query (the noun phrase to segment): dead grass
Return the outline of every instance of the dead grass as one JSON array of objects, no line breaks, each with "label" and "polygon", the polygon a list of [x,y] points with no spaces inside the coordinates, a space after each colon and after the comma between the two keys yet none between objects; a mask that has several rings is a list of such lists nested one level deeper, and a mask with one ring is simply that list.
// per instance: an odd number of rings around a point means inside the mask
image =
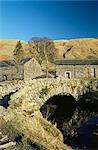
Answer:
[{"label": "dead grass", "polygon": [[[84,39],[64,40],[60,40],[54,41],[55,43],[55,45],[58,50],[58,58],[63,58],[63,54],[65,53],[67,54],[65,56],[65,59],[93,59],[98,58],[98,39],[88,38],[82,38]],[[71,47],[72,47],[71,50],[67,52],[68,53],[65,52]]]},{"label": "dead grass", "polygon": [[[16,45],[18,40],[0,40],[0,60],[9,60],[13,59],[13,51]],[[22,41],[21,41],[23,48],[25,46],[26,42]]]},{"label": "dead grass", "polygon": [[[57,50],[56,53],[57,51],[57,58],[60,59],[64,59],[64,53],[65,55],[65,59],[97,59],[98,57],[98,39],[90,38],[84,38],[82,39],[66,40],[54,40],[54,45]],[[16,45],[17,41],[18,40],[0,40],[0,56],[1,60],[6,59],[13,59],[13,51]],[[24,54],[30,56],[30,53],[28,49],[28,45],[27,42],[23,41],[21,41],[23,48],[26,49],[25,53],[27,54]],[[71,46],[71,50],[70,51],[66,51],[70,48]]]},{"label": "dead grass", "polygon": [[45,119],[41,117],[41,116],[36,113],[33,117],[31,117],[27,115],[20,114],[14,112],[13,114],[15,113],[15,117],[12,118],[14,119],[10,121],[14,124],[14,129],[15,127],[17,131],[18,130],[20,134],[24,134],[26,140],[30,139],[33,142],[31,143],[36,143],[41,149],[42,150],[42,148],[44,148],[43,150],[70,150],[72,149],[68,146],[64,144],[63,143],[63,137],[60,131],[53,125]]}]

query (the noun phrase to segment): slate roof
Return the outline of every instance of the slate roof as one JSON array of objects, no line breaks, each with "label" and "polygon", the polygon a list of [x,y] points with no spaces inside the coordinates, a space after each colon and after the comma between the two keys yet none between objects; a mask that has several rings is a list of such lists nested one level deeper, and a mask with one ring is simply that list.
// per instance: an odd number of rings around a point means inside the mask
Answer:
[{"label": "slate roof", "polygon": [[[0,67],[6,67],[15,66],[15,62],[13,60],[9,60],[7,61],[0,61]],[[19,64],[19,65],[23,65],[31,59],[32,58],[25,58],[21,60]]]},{"label": "slate roof", "polygon": [[14,66],[14,65],[13,61],[0,61],[0,67],[5,67]]},{"label": "slate roof", "polygon": [[57,65],[98,65],[98,59],[90,60],[85,60],[87,59],[81,60],[62,60],[58,59],[53,62]]},{"label": "slate roof", "polygon": [[25,58],[20,61],[20,64],[23,65],[29,61],[29,60],[33,58],[29,57],[27,58]]}]

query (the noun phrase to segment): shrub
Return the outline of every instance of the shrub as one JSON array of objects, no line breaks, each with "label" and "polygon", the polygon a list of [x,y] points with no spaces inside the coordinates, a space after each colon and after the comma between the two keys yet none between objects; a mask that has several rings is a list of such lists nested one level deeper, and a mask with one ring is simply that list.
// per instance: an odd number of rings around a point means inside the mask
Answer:
[{"label": "shrub", "polygon": [[44,89],[43,87],[42,90],[41,90],[39,98],[44,98],[44,96],[48,94],[49,89],[48,89],[46,85]]},{"label": "shrub", "polygon": [[15,140],[15,137],[20,135],[19,132],[15,127],[15,125],[12,125],[14,124],[10,121],[7,121],[5,124],[5,129],[8,135],[11,140]]}]

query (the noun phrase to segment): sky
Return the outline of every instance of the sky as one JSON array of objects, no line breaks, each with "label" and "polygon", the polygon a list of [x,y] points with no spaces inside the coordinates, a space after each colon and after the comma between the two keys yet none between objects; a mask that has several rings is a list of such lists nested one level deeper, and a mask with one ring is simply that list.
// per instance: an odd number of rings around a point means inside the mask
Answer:
[{"label": "sky", "polygon": [[38,0],[40,1],[26,0],[0,0],[0,39],[16,39],[28,41],[31,37],[39,36],[43,37],[43,36],[47,37],[51,39],[65,39],[86,38],[90,38],[97,37],[98,35],[98,27],[97,29],[98,21],[98,1],[73,1],[53,1],[49,0],[45,1]]}]

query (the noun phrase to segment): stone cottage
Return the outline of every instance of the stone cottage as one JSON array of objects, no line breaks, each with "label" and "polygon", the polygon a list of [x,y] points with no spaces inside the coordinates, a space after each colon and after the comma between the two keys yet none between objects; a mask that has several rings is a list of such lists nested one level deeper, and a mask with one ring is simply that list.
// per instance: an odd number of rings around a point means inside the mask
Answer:
[{"label": "stone cottage", "polygon": [[25,65],[21,63],[17,69],[17,67],[13,61],[1,61],[0,64],[0,81],[11,80],[17,79],[21,79],[22,81],[23,77],[24,71],[23,65]]},{"label": "stone cottage", "polygon": [[63,77],[68,79],[79,78],[97,78],[98,76],[98,60],[55,60],[56,70],[56,76],[59,77]]},{"label": "stone cottage", "polygon": [[32,80],[33,79],[44,75],[44,73],[42,72],[40,64],[36,61],[37,60],[33,58],[31,59],[27,62],[24,64],[24,80]]},{"label": "stone cottage", "polygon": [[[41,68],[40,64],[33,58],[24,58],[26,59],[22,59],[17,68],[17,66],[14,61],[1,61],[0,64],[0,81],[11,80],[29,80],[36,79],[42,77],[44,77],[45,79],[46,75],[45,72],[42,71]],[[78,78],[98,78],[98,60],[55,60],[56,72],[56,76],[68,79]],[[48,75],[50,76],[48,77],[54,77],[52,76]]]},{"label": "stone cottage", "polygon": [[33,58],[24,58],[26,59],[22,59],[18,65],[18,66],[16,65],[14,61],[1,61],[0,64],[0,81],[11,80],[28,80],[32,79],[31,80],[35,78],[43,75],[43,72],[41,71],[41,67],[37,61]]}]

